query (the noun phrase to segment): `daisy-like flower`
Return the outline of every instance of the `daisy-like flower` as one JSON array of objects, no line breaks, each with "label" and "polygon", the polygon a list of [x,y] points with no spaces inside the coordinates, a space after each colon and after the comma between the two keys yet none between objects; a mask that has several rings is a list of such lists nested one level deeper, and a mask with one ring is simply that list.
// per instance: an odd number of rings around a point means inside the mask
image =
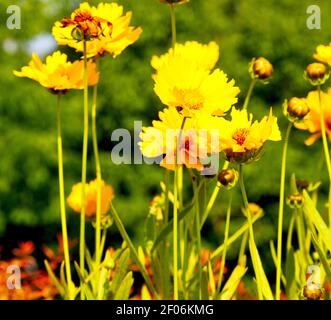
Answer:
[{"label": "daisy-like flower", "polygon": [[[92,219],[96,216],[97,196],[98,182],[96,179],[85,185],[85,214],[88,219]],[[110,204],[114,197],[114,191],[112,187],[108,185],[101,179],[101,212],[102,216],[106,215],[110,208]],[[70,194],[67,199],[67,202],[74,212],[79,213],[81,212],[81,205],[82,207],[81,198],[81,193],[82,183],[78,183],[73,186]]]},{"label": "daisy-like flower", "polygon": [[212,70],[215,66],[219,58],[219,46],[215,42],[211,42],[207,45],[201,44],[195,41],[188,41],[183,44],[176,44],[174,51],[172,47],[166,54],[159,56],[153,56],[151,63],[152,67],[157,70],[163,65],[169,63],[169,60],[174,57],[181,57],[187,60],[198,67],[208,70]]},{"label": "daisy-like flower", "polygon": [[67,45],[74,48],[79,52],[83,52],[84,48],[84,41],[86,41],[87,53],[87,57],[101,56],[108,53],[115,57],[121,53],[124,49],[136,41],[139,37],[142,31],[141,27],[135,28],[130,25],[132,12],[128,12],[123,15],[123,7],[115,3],[100,3],[97,7],[91,6],[86,2],[83,2],[78,9],[73,12],[70,19],[66,18],[61,21],[55,23],[52,31],[55,38],[59,45]]},{"label": "daisy-like flower", "polygon": [[[188,168],[202,170],[204,167],[203,163],[209,153],[215,152],[219,152],[218,148],[212,147],[211,142],[211,138],[209,128],[202,128],[202,124],[195,118],[187,118],[183,127],[183,121],[184,117],[174,108],[168,108],[159,113],[160,120],[153,121],[153,127],[144,127],[140,136],[141,140],[139,143],[143,156],[151,158],[162,157],[160,165],[170,170],[174,170],[177,164],[183,164]],[[215,119],[219,119],[210,116],[210,120]]]},{"label": "daisy-like flower", "polygon": [[331,65],[331,43],[330,41],[329,45],[321,45],[317,46],[316,51],[315,55],[314,53],[314,58],[320,62],[328,64],[330,67]]},{"label": "daisy-like flower", "polygon": [[183,56],[174,54],[176,55],[170,56],[165,63],[161,63],[156,73],[153,77],[155,83],[154,90],[162,102],[164,104],[170,107],[174,107],[186,117],[190,117],[202,111],[212,115],[222,116],[227,111],[237,102],[237,96],[239,92],[239,88],[234,86],[234,80],[228,81],[227,75],[222,71],[217,69],[212,72],[200,66],[194,61]]},{"label": "daisy-like flower", "polygon": [[253,122],[252,114],[248,114],[247,110],[238,110],[233,108],[231,112],[231,120],[227,120],[223,118],[219,118],[220,124],[220,144],[221,148],[225,153],[228,161],[238,163],[244,163],[256,159],[265,143],[267,140],[276,141],[281,140],[281,135],[277,123],[277,118],[272,115],[272,111],[271,109],[269,115],[264,117],[260,122],[256,121]]},{"label": "daisy-like flower", "polygon": [[[305,140],[305,145],[311,145],[321,137],[320,107],[320,103],[319,98],[318,91],[310,91],[306,99],[306,102],[310,110],[306,117],[301,122],[295,123],[295,127],[302,130],[306,130],[311,133],[311,136]],[[330,87],[326,93],[321,90],[321,102],[323,107],[324,113],[325,125],[327,137],[331,142],[331,89]]]},{"label": "daisy-like flower", "polygon": [[[76,61],[72,63],[67,60],[67,55],[57,51],[46,58],[46,62],[43,64],[37,54],[33,53],[32,58],[28,66],[23,67],[20,71],[13,71],[15,76],[29,78],[36,81],[41,85],[47,88],[54,93],[63,93],[68,90],[73,89],[83,89],[83,85],[84,61]],[[89,77],[88,82],[91,87],[99,82],[99,74],[97,70],[96,64],[89,60],[88,65],[88,73]]]}]

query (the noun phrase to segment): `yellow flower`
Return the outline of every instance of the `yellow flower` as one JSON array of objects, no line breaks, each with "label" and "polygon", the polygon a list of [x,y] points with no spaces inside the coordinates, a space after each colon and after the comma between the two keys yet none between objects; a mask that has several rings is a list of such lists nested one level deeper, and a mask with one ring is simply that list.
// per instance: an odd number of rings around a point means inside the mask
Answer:
[{"label": "yellow flower", "polygon": [[195,41],[188,41],[183,44],[176,44],[175,51],[171,48],[166,54],[159,56],[153,56],[151,63],[152,67],[157,70],[163,65],[169,63],[169,60],[173,58],[174,54],[177,58],[181,57],[187,60],[191,63],[203,69],[210,70],[214,68],[219,58],[219,47],[215,42],[211,42],[207,45],[201,44]]},{"label": "yellow flower", "polygon": [[[108,53],[115,57],[121,53],[125,48],[135,42],[139,37],[142,31],[141,27],[135,28],[130,25],[132,12],[128,12],[123,16],[123,7],[118,5],[117,3],[100,3],[97,7],[91,6],[85,2],[80,5],[79,9],[75,10],[72,14],[71,19],[75,21],[77,14],[85,13],[85,19],[83,19],[83,27],[88,29],[87,33],[91,33],[95,36],[89,38],[83,37],[81,39],[77,38],[77,25],[70,23],[56,22],[52,31],[55,38],[59,45],[67,45],[74,48],[79,52],[83,52],[83,40],[89,40],[86,42],[87,48],[87,57],[99,56]],[[84,27],[86,23],[88,27]]]},{"label": "yellow flower", "polygon": [[156,73],[153,77],[155,83],[154,90],[164,104],[170,107],[174,107],[181,111],[183,115],[188,117],[195,115],[201,111],[209,114],[218,115],[222,115],[232,107],[237,101],[236,97],[240,91],[238,87],[234,87],[234,80],[228,81],[227,75],[222,71],[218,69],[212,72],[200,67],[193,61],[177,54],[173,56],[169,56],[166,62],[160,64]]},{"label": "yellow flower", "polygon": [[[140,136],[141,140],[139,143],[143,156],[151,158],[162,157],[160,165],[170,170],[174,170],[177,163],[178,164],[183,164],[187,167],[199,170],[203,169],[203,165],[201,161],[200,156],[206,155],[210,151],[209,136],[198,130],[198,126],[197,119],[190,118],[186,118],[184,126],[182,126],[184,117],[174,108],[167,108],[158,114],[160,119],[161,120],[153,121],[153,127],[144,127]],[[178,143],[179,149],[177,151],[177,142],[180,136],[182,140]],[[181,127],[183,129],[180,134]]]},{"label": "yellow flower", "polygon": [[[23,67],[20,72],[14,70],[14,74],[19,77],[26,77],[36,81],[53,92],[58,93],[71,89],[83,89],[83,81],[84,65],[83,61],[76,61],[73,63],[67,61],[67,55],[57,51],[46,58],[46,62],[44,65],[36,53],[32,53],[32,59],[28,66]],[[99,74],[97,71],[96,64],[89,60],[88,65],[88,73],[89,77],[88,81],[90,86],[95,85],[99,79]]]},{"label": "yellow flower", "polygon": [[253,123],[252,114],[248,115],[247,110],[236,110],[234,107],[231,112],[231,121],[221,118],[219,119],[220,123],[220,143],[221,149],[225,151],[228,161],[240,163],[255,159],[258,155],[261,149],[267,140],[276,141],[281,140],[281,135],[277,123],[277,118],[272,115],[272,109],[270,109],[269,115],[264,117],[260,122],[255,121]]},{"label": "yellow flower", "polygon": [[[96,214],[97,194],[98,182],[96,179],[85,185],[85,207],[86,217],[90,219],[94,218]],[[106,215],[110,208],[110,204],[114,197],[114,192],[112,186],[108,185],[101,179],[101,214]],[[82,183],[78,183],[73,186],[70,194],[67,199],[68,205],[77,213],[81,213],[81,195]]]},{"label": "yellow flower", "polygon": [[319,61],[325,63],[327,63],[330,67],[331,65],[331,41],[328,46],[322,45],[317,46],[316,51],[315,55],[314,53],[314,58]]},{"label": "yellow flower", "polygon": [[[315,141],[319,139],[321,135],[320,116],[320,105],[318,91],[310,91],[306,99],[306,102],[310,110],[308,114],[303,120],[303,121],[299,123],[295,123],[295,127],[302,130],[306,130],[310,132],[311,136],[305,140],[305,145],[312,145]],[[331,141],[331,89],[330,87],[326,93],[321,90],[321,102],[323,106],[325,123],[326,131],[329,141]]]}]

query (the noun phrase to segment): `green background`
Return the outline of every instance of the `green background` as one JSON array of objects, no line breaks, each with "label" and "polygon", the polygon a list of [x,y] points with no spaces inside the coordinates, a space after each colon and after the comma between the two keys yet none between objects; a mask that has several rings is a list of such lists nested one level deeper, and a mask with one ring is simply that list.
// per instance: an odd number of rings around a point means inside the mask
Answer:
[{"label": "green background", "polygon": [[[53,242],[60,229],[57,173],[55,97],[32,81],[13,77],[12,71],[26,65],[30,59],[30,55],[26,50],[28,41],[43,33],[50,33],[53,24],[78,6],[80,1],[34,0],[22,0],[15,3],[21,7],[22,27],[19,31],[6,29],[7,7],[12,1],[1,1],[0,8],[0,217],[0,236],[4,245],[30,238],[43,242]],[[312,88],[303,78],[303,69],[313,60],[312,55],[317,45],[331,42],[330,1],[280,0],[192,0],[189,4],[176,7],[178,41],[195,40],[205,43],[214,40],[220,45],[220,59],[217,66],[225,71],[241,89],[239,105],[242,105],[249,83],[248,64],[252,57],[265,56],[273,63],[275,72],[269,85],[258,84],[249,107],[257,119],[268,113],[270,105],[279,118],[280,127],[283,134],[288,123],[282,114],[281,106],[284,99],[293,96],[304,96]],[[99,94],[98,133],[104,179],[115,187],[116,193],[114,202],[130,234],[138,244],[142,241],[144,219],[148,212],[149,203],[153,196],[160,192],[159,182],[164,176],[164,170],[155,165],[124,165],[116,166],[111,162],[110,154],[113,144],[110,139],[112,130],[119,128],[126,128],[132,131],[134,120],[143,120],[144,125],[149,125],[163,106],[153,92],[152,69],[149,63],[153,54],[162,54],[169,48],[171,35],[170,28],[169,8],[155,0],[118,0],[128,10],[133,10],[133,25],[142,26],[143,32],[140,39],[114,60],[109,55],[101,60],[101,77]],[[255,227],[257,241],[262,248],[262,255],[268,270],[273,267],[269,252],[269,239],[276,239],[276,233],[281,151],[282,142],[270,143],[266,148],[261,160],[245,167],[245,172],[249,199],[260,204],[265,209],[265,216]],[[81,91],[67,93],[63,101],[64,170],[66,195],[70,193],[71,185],[80,180],[83,112]],[[309,134],[295,130],[291,138],[288,160],[287,177],[294,171],[299,178],[311,181],[323,180],[322,197],[326,195],[327,183],[320,141],[311,147],[304,146],[303,141]],[[226,193],[214,208],[203,232],[205,246],[214,247],[222,242],[225,219]],[[321,30],[310,30],[306,27],[307,7],[312,4],[318,4],[321,9]],[[241,200],[238,193],[235,197],[231,229],[234,230],[244,221],[240,210]],[[79,217],[68,208],[70,237],[78,237]],[[88,179],[94,179],[94,166],[91,139],[89,148]],[[110,243],[118,242],[119,237],[114,226],[110,231]],[[4,50],[4,43],[16,43],[17,49],[14,53]],[[70,55],[72,59],[77,58],[73,50],[61,46],[60,50]],[[285,229],[291,210],[285,208]],[[229,255],[235,257],[238,246],[234,246]],[[92,233],[90,228],[87,234],[92,241]],[[89,1],[94,5],[100,1]]]}]

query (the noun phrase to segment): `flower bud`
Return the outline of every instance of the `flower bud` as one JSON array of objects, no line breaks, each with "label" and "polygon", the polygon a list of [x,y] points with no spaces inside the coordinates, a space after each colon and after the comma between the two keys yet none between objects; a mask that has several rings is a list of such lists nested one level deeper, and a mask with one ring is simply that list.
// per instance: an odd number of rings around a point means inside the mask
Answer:
[{"label": "flower bud", "polygon": [[319,300],[323,297],[323,293],[322,289],[314,286],[310,287],[306,285],[305,287],[304,285],[303,293],[304,297],[305,297],[309,300]]},{"label": "flower bud", "polygon": [[321,63],[316,62],[309,64],[306,68],[305,73],[305,77],[310,81],[312,85],[320,85],[324,83],[329,77],[328,69],[325,65]]},{"label": "flower bud", "polygon": [[289,116],[295,119],[301,120],[302,119],[308,114],[310,110],[307,104],[305,99],[301,98],[294,97],[290,99],[287,104],[287,112]]},{"label": "flower bud", "polygon": [[302,194],[298,193],[296,194],[295,194],[288,196],[287,201],[287,203],[292,209],[301,207],[303,202],[303,198]]},{"label": "flower bud", "polygon": [[78,41],[83,41],[85,37],[83,32],[80,27],[74,27],[76,28],[72,29],[71,35],[73,39],[77,40]]},{"label": "flower bud", "polygon": [[248,206],[248,208],[252,216],[255,216],[261,213],[263,210],[258,204],[254,203],[249,203]]},{"label": "flower bud", "polygon": [[271,63],[266,59],[264,57],[260,57],[256,59],[253,59],[252,62],[252,68],[251,66],[253,78],[258,78],[256,79],[264,80],[268,78],[272,75],[273,71],[273,67]]},{"label": "flower bud", "polygon": [[219,173],[218,177],[218,180],[222,186],[228,189],[230,189],[235,186],[236,183],[238,179],[238,173],[236,170],[232,169],[224,169]]}]

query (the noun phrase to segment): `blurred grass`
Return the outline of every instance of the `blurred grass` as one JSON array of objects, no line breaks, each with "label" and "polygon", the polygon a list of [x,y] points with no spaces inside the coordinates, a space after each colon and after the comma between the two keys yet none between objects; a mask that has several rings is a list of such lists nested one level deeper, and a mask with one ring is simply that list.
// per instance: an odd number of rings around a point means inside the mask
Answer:
[{"label": "blurred grass", "polygon": [[[54,22],[71,12],[81,1],[23,0],[18,2],[22,12],[22,30],[8,30],[5,23],[7,18],[6,9],[10,2],[6,0],[0,3],[0,89],[0,234],[6,239],[6,226],[11,225],[46,228],[55,223],[59,224],[56,150],[55,139],[55,98],[32,81],[15,78],[11,71],[25,65],[31,57],[27,52],[28,40],[43,33],[49,33]],[[293,96],[304,96],[310,88],[302,76],[306,64],[312,61],[312,55],[317,44],[330,42],[331,20],[327,18],[331,11],[331,1],[314,1],[322,10],[322,30],[308,30],[306,26],[307,8],[312,2],[305,0],[237,0],[191,0],[190,4],[177,7],[178,41],[195,40],[206,43],[214,39],[220,46],[220,59],[217,65],[234,79],[241,90],[239,106],[242,102],[249,84],[248,64],[252,57],[263,55],[273,63],[275,71],[274,76],[269,85],[258,85],[249,108],[258,119],[267,114],[270,105],[279,117],[282,133],[287,124],[282,115],[281,106],[284,99]],[[128,10],[133,10],[133,24],[142,26],[144,31],[139,41],[127,49],[118,58],[104,57],[101,62],[101,78],[99,96],[98,136],[102,154],[103,175],[106,181],[114,186],[117,194],[115,204],[129,232],[139,242],[143,233],[143,223],[151,198],[160,191],[159,180],[163,178],[164,170],[156,166],[140,165],[126,165],[116,166],[111,163],[110,152],[113,144],[110,139],[112,130],[122,127],[133,131],[133,120],[141,120],[147,126],[163,107],[153,92],[152,71],[150,60],[153,54],[160,54],[166,51],[170,45],[170,25],[168,8],[155,0],[118,0]],[[272,266],[267,242],[276,236],[281,149],[282,143],[269,143],[261,160],[246,167],[245,172],[249,199],[258,203],[265,209],[266,215],[255,227],[257,243],[265,249],[261,258],[266,258],[267,268]],[[70,92],[63,100],[64,169],[67,195],[70,191],[71,185],[80,180],[82,128],[82,92]],[[320,142],[311,147],[304,146],[303,142],[307,134],[293,130],[289,151],[287,177],[294,171],[298,178],[314,181],[323,179],[322,198],[326,196],[327,186]],[[226,201],[218,201],[203,233],[207,246],[216,246],[223,238]],[[232,224],[233,231],[243,220],[240,210],[241,201],[238,192],[235,196]],[[77,217],[68,210],[71,236],[78,236]],[[95,178],[91,143],[89,150],[88,178]],[[8,42],[17,45],[17,51],[8,52]],[[59,48],[73,57],[77,57],[70,48]],[[289,209],[285,214],[285,228],[289,217]],[[236,251],[232,250],[228,255],[234,257]],[[101,1],[89,1],[95,5]]]}]

